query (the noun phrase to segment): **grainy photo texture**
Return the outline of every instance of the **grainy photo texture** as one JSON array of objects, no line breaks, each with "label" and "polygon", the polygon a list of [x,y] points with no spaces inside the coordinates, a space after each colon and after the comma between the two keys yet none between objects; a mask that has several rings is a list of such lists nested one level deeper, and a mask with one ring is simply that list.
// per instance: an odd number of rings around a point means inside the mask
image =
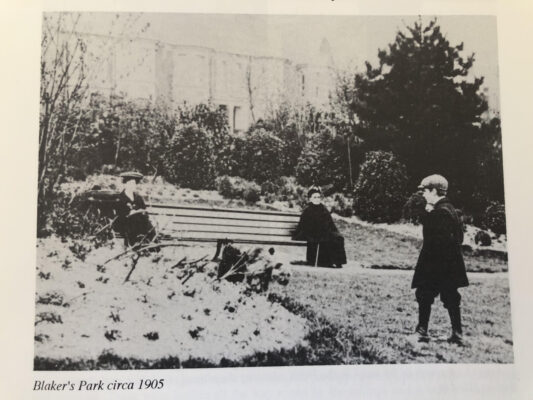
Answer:
[{"label": "grainy photo texture", "polygon": [[513,363],[500,124],[496,18],[484,16],[417,16],[387,17],[89,13],[44,13],[42,28],[34,370],[144,369],[404,363]]}]

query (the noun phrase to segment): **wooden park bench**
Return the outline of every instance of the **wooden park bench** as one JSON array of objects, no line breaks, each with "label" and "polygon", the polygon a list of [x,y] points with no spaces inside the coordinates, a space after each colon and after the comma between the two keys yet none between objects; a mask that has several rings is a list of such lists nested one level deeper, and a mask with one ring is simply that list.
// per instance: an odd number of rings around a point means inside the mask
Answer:
[{"label": "wooden park bench", "polygon": [[[206,242],[212,242],[217,244],[214,260],[218,258],[224,245],[232,243],[244,243],[264,245],[305,246],[307,242],[292,240],[292,235],[301,216],[297,213],[257,210],[224,208],[183,204],[170,204],[148,203],[147,210],[151,221],[156,228],[160,241]],[[112,191],[92,190],[84,193],[86,201],[97,206],[103,214],[112,217],[113,209],[118,201],[118,193]]]},{"label": "wooden park bench", "polygon": [[218,258],[223,246],[230,243],[244,243],[264,245],[305,246],[307,242],[292,240],[292,235],[301,216],[297,213],[212,207],[188,205],[180,205],[158,204],[153,203],[146,206],[151,220],[157,228],[162,240],[197,242],[210,242],[217,243],[216,253],[214,259]]}]

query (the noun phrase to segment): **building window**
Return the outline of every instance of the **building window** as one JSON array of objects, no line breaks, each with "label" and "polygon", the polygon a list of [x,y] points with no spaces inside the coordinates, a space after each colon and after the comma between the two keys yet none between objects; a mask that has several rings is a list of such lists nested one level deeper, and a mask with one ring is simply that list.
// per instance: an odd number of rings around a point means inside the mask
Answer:
[{"label": "building window", "polygon": [[238,106],[235,106],[233,112],[233,128],[234,132],[237,132],[245,130],[246,126],[245,127],[245,122],[244,113],[242,107]]}]

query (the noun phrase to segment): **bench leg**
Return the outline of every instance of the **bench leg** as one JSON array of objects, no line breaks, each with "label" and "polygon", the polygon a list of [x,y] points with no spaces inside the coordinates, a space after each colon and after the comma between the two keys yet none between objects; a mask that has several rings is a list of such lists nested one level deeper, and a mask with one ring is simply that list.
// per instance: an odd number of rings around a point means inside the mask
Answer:
[{"label": "bench leg", "polygon": [[222,246],[224,245],[224,241],[222,240],[218,240],[217,242],[217,246],[215,255],[212,260],[213,261],[217,261],[221,252]]},{"label": "bench leg", "polygon": [[224,247],[229,244],[233,243],[233,241],[229,239],[218,239],[217,242],[217,247],[215,255],[212,261],[216,261],[219,260],[219,257],[223,248]]}]

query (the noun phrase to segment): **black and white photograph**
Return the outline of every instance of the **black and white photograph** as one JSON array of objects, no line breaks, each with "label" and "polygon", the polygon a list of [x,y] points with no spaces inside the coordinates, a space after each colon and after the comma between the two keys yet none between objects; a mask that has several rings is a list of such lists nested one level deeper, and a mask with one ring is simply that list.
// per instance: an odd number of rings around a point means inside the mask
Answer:
[{"label": "black and white photograph", "polygon": [[502,147],[497,17],[485,15],[393,15],[387,16],[89,12],[43,12],[40,48],[40,92],[38,148],[34,339],[33,371],[114,370],[388,364],[514,364]]}]

